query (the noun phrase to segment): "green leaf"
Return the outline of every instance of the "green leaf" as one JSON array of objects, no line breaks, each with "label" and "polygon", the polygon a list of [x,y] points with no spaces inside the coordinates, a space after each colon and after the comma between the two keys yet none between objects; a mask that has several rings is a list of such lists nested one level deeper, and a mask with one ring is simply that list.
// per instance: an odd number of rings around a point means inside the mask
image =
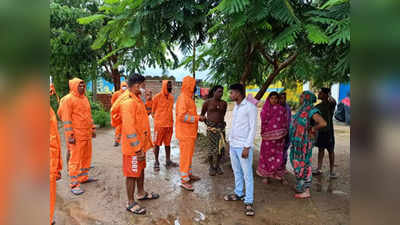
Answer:
[{"label": "green leaf", "polygon": [[330,0],[324,4],[321,8],[321,9],[325,9],[330,7],[333,6],[344,3],[350,1],[348,0]]},{"label": "green leaf", "polygon": [[279,51],[285,48],[294,43],[298,33],[301,31],[301,27],[297,25],[293,25],[287,28],[276,37],[273,42]]},{"label": "green leaf", "polygon": [[104,0],[104,3],[109,4],[113,4],[121,1],[119,0]]},{"label": "green leaf", "polygon": [[325,44],[329,42],[327,35],[317,26],[312,24],[308,24],[304,26],[307,33],[307,36],[310,41],[315,44]]},{"label": "green leaf", "polygon": [[79,21],[77,22],[83,25],[89,24],[95,21],[102,19],[106,17],[104,14],[96,14],[86,17],[79,18],[77,21]]}]

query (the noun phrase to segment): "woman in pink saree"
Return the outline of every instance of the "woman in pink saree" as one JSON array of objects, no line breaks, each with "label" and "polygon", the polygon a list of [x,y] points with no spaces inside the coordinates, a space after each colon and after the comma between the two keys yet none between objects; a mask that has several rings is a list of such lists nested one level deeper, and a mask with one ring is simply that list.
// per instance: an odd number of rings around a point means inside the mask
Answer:
[{"label": "woman in pink saree", "polygon": [[266,101],[261,112],[261,134],[262,140],[259,163],[256,173],[262,177],[267,178],[263,180],[264,183],[268,183],[268,178],[279,180],[283,182],[284,180],[283,176],[286,172],[285,167],[282,166],[284,159],[285,138],[288,133],[286,108],[279,104],[279,96],[277,92],[271,92]]}]

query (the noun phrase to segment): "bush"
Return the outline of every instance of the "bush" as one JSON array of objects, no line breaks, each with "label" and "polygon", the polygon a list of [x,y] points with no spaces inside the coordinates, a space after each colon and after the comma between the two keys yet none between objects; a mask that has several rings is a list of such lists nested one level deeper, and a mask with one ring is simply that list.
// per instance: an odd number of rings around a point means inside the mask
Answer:
[{"label": "bush", "polygon": [[110,125],[110,114],[103,109],[101,110],[97,111],[92,111],[94,124],[99,125],[101,127],[109,127]]},{"label": "bush", "polygon": [[93,102],[91,97],[89,95],[88,98],[90,103],[92,115],[94,123],[94,124],[98,125],[102,128],[103,127],[109,127],[110,125],[111,120],[110,119],[110,113],[106,111],[101,103],[97,102]]}]

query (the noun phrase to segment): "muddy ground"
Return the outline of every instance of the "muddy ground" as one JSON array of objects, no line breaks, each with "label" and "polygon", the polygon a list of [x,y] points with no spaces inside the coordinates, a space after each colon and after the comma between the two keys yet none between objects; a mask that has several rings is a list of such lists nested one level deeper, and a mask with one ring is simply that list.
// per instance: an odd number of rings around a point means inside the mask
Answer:
[{"label": "muddy ground", "polygon": [[[140,225],[144,224],[159,225],[221,224],[226,225],[311,225],[338,225],[349,224],[349,204],[351,196],[350,173],[350,129],[342,125],[336,125],[336,168],[339,179],[330,181],[327,176],[328,168],[328,159],[326,154],[324,164],[324,176],[313,178],[312,199],[298,200],[293,198],[294,177],[291,173],[287,173],[288,185],[283,185],[278,182],[263,184],[260,177],[255,176],[255,197],[256,217],[245,217],[243,203],[239,202],[227,202],[223,201],[223,195],[233,191],[234,180],[228,159],[224,165],[225,175],[213,177],[208,177],[208,166],[206,162],[206,149],[204,145],[204,136],[200,135],[196,147],[193,163],[193,170],[195,174],[201,176],[202,180],[194,184],[195,192],[189,192],[182,190],[179,186],[179,168],[167,169],[163,166],[165,160],[164,153],[161,149],[160,157],[162,164],[160,172],[154,172],[152,167],[154,158],[152,151],[147,152],[147,167],[145,171],[145,190],[160,193],[161,197],[157,200],[140,202],[147,208],[147,214],[143,216],[133,215],[126,211],[125,207],[127,200],[125,189],[125,180],[122,174],[122,158],[120,147],[113,147],[113,129],[98,129],[97,138],[93,140],[93,168],[90,172],[91,176],[100,179],[96,182],[82,185],[86,192],[81,196],[73,196],[68,187],[69,180],[65,168],[62,172],[63,178],[57,184],[56,220],[58,225]],[[174,138],[172,142],[173,161],[179,161],[178,141]],[[260,140],[257,136],[254,160],[254,170],[258,164],[258,157]],[[315,165],[317,161],[317,152],[315,148],[313,159]],[[200,133],[204,133],[204,126],[200,126]],[[230,111],[226,119],[230,122]],[[63,154],[65,157],[65,146],[63,146]]]}]

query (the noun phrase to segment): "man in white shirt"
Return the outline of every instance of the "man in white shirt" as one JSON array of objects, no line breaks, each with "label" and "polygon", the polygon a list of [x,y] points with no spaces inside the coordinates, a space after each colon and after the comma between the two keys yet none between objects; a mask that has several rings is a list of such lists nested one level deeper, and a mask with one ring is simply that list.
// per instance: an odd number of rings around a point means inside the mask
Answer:
[{"label": "man in white shirt", "polygon": [[235,188],[234,193],[224,196],[225,201],[235,201],[244,199],[245,209],[245,214],[252,217],[255,213],[253,204],[254,198],[254,184],[252,164],[253,158],[253,148],[256,131],[257,112],[257,107],[253,104],[245,99],[245,87],[240,84],[235,84],[230,86],[230,99],[236,102],[235,106],[233,110],[232,125],[229,135],[229,142],[231,163],[235,178]]}]

